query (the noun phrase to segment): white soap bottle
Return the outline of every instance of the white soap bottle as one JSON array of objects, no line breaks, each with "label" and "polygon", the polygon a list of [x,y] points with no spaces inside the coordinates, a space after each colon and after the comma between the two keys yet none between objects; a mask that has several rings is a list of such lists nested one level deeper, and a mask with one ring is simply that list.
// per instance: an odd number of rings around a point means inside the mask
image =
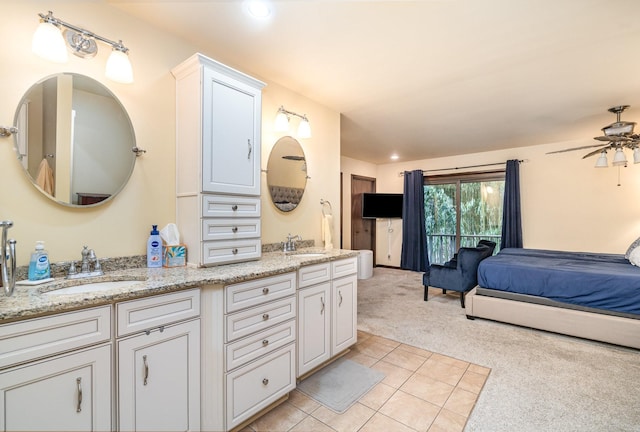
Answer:
[{"label": "white soap bottle", "polygon": [[157,229],[157,225],[152,225],[152,229],[149,237],[147,243],[147,268],[158,268],[162,267],[162,241],[158,230]]},{"label": "white soap bottle", "polygon": [[48,252],[44,248],[44,241],[36,241],[35,251],[31,255],[28,273],[28,280],[35,281],[50,278],[50,266]]}]

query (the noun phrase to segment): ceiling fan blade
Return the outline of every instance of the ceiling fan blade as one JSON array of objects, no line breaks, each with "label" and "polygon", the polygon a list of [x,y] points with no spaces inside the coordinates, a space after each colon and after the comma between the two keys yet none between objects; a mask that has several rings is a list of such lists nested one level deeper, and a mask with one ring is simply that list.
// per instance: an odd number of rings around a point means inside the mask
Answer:
[{"label": "ceiling fan blade", "polygon": [[600,153],[604,150],[612,146],[610,144],[599,149],[593,151],[587,154],[582,157],[584,159],[594,155],[596,155]]},{"label": "ceiling fan blade", "polygon": [[548,152],[545,154],[553,154],[566,152],[580,150],[596,147],[600,147],[604,144],[594,144],[592,145],[584,146],[573,148],[560,150],[556,151]]},{"label": "ceiling fan blade", "polygon": [[600,141],[615,142],[624,142],[632,140],[632,137],[628,136],[615,136],[612,135],[608,136],[598,136],[593,138]]}]

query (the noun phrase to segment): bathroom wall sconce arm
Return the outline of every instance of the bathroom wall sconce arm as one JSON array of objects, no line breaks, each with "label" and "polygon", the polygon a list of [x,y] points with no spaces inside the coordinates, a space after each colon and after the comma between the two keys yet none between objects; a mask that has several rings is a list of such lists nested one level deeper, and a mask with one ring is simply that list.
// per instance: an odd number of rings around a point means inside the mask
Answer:
[{"label": "bathroom wall sconce arm", "polygon": [[142,156],[142,154],[146,153],[146,150],[140,148],[136,146],[132,148],[132,152],[135,153],[136,157],[138,157]]},{"label": "bathroom wall sconce arm", "polygon": [[18,132],[18,129],[15,127],[10,127],[0,126],[0,137],[8,137]]},{"label": "bathroom wall sconce arm", "polygon": [[286,110],[282,105],[278,110],[276,117],[275,122],[274,130],[278,132],[287,132],[289,129],[289,120],[290,116],[294,116],[300,118],[300,123],[298,128],[297,137],[300,138],[311,138],[311,133],[310,124],[306,114],[302,115],[294,112]]}]

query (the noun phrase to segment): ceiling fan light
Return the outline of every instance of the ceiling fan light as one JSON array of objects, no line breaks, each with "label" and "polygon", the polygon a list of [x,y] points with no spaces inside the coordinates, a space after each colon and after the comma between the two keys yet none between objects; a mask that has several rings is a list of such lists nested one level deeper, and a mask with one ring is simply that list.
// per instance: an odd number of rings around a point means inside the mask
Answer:
[{"label": "ceiling fan light", "polygon": [[604,168],[608,167],[608,162],[606,154],[606,151],[602,151],[596,162],[595,167],[596,168]]},{"label": "ceiling fan light", "polygon": [[634,162],[634,164],[636,164],[640,163],[640,148],[636,147],[633,152]]},{"label": "ceiling fan light", "polygon": [[615,153],[614,156],[612,163],[613,166],[622,166],[626,165],[627,161],[626,157],[622,149],[623,148],[617,148]]}]

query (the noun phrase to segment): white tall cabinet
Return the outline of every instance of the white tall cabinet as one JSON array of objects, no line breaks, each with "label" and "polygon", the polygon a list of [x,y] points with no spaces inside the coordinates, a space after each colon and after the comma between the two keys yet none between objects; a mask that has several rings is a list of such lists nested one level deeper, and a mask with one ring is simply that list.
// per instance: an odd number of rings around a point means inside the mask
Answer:
[{"label": "white tall cabinet", "polygon": [[200,54],[196,54],[172,70],[176,80],[176,163],[177,223],[181,230],[183,239],[188,248],[188,262],[200,266],[207,266],[258,259],[261,255],[260,223],[261,93],[264,83]]}]

